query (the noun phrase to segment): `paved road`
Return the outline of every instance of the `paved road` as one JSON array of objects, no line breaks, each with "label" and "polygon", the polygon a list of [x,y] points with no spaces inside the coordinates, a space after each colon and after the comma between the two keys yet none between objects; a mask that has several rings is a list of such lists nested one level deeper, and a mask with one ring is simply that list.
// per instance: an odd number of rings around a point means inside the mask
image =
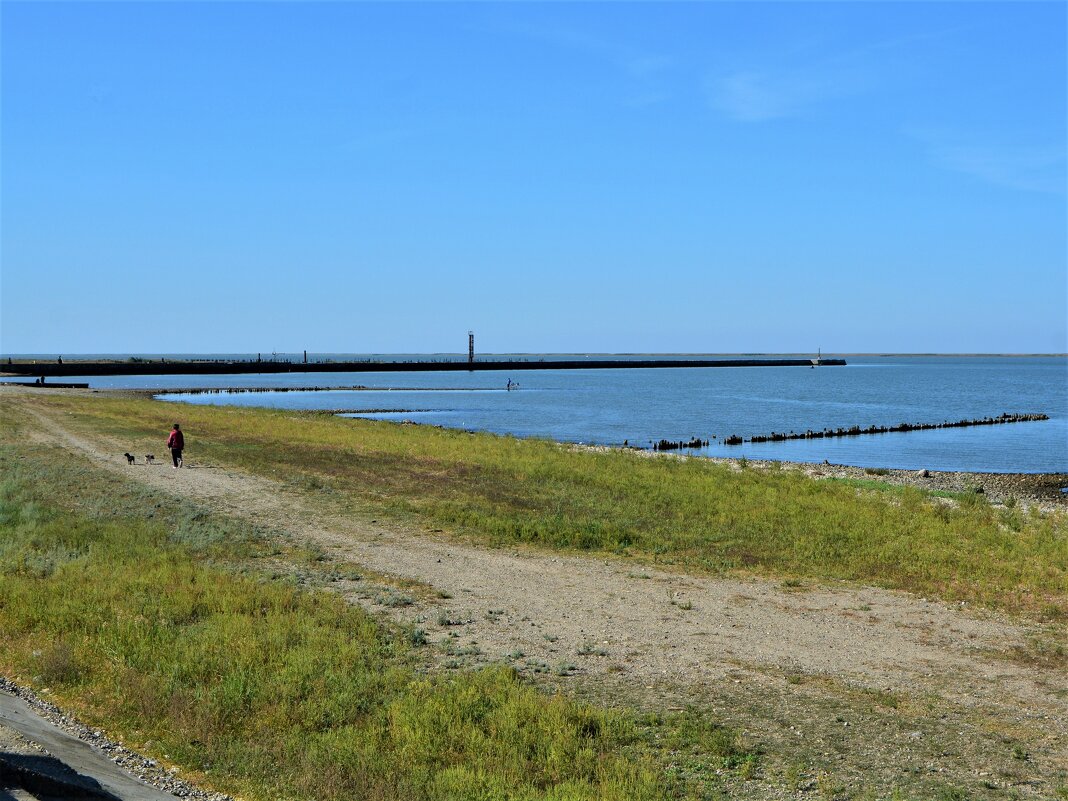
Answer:
[{"label": "paved road", "polygon": [[0,801],[52,801],[56,799],[91,799],[101,801],[177,801],[177,797],[147,785],[124,771],[101,752],[37,715],[24,701],[0,690]]}]

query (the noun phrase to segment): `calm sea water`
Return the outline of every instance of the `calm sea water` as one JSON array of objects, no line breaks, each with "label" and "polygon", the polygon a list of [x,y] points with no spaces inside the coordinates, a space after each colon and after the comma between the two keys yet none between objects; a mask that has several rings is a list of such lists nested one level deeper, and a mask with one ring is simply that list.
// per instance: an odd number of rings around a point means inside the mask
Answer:
[{"label": "calm sea water", "polygon": [[[1068,359],[1061,357],[850,357],[846,367],[601,370],[389,374],[375,373],[213,376],[123,376],[84,379],[96,387],[180,388],[184,387],[365,386],[370,390],[200,395],[169,392],[159,397],[176,402],[311,409],[345,409],[369,417],[594,444],[649,446],[652,440],[710,439],[710,447],[684,453],[810,462],[823,461],[869,467],[1006,472],[1068,472]],[[1043,412],[1050,421],[817,440],[725,446],[723,437],[841,427],[936,422],[994,416],[1007,412]],[[508,379],[521,383],[518,391],[505,391]]]}]

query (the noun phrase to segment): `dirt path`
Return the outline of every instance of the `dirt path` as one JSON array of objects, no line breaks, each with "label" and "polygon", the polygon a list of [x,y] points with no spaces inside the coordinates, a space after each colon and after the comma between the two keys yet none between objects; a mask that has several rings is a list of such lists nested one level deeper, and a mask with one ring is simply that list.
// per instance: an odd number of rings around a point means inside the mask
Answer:
[{"label": "dirt path", "polygon": [[660,683],[701,688],[737,675],[813,677],[865,691],[937,699],[1039,734],[1053,771],[1068,771],[1068,676],[1002,656],[1015,646],[1025,647],[1033,631],[1025,625],[894,592],[848,585],[795,590],[767,580],[698,577],[637,566],[628,561],[467,546],[429,535],[348,519],[309,507],[300,495],[270,481],[228,468],[196,467],[174,471],[169,464],[127,466],[118,443],[86,438],[65,427],[63,420],[27,405],[42,423],[38,435],[89,458],[98,465],[162,490],[319,544],[333,558],[359,563],[368,569],[429,584],[443,597],[396,609],[365,598],[362,602],[397,619],[419,623],[434,641],[450,643],[450,652],[490,661],[506,658],[518,665],[569,673],[600,675],[650,687]]}]

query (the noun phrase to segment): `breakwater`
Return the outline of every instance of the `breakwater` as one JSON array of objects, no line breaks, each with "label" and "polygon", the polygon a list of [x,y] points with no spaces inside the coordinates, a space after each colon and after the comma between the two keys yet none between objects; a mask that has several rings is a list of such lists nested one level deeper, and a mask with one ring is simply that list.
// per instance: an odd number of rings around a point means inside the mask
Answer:
[{"label": "breakwater", "polygon": [[865,428],[855,425],[848,428],[826,429],[819,431],[813,431],[781,433],[775,432],[765,435],[755,435],[747,439],[737,435],[732,435],[724,438],[723,443],[727,445],[739,445],[744,442],[759,443],[829,438],[916,431],[984,426],[1021,422],[1049,420],[1048,414],[1032,414],[1004,413],[999,416],[938,423],[903,423],[893,426],[878,426],[872,425]]},{"label": "breakwater", "polygon": [[367,372],[429,372],[444,371],[459,372],[492,371],[689,368],[843,366],[845,359],[817,359],[625,359],[512,360],[440,361],[374,361],[368,360],[339,362],[239,361],[194,361],[160,360],[108,361],[17,362],[2,365],[3,373],[11,375],[56,377],[71,376],[158,375],[205,375]]}]

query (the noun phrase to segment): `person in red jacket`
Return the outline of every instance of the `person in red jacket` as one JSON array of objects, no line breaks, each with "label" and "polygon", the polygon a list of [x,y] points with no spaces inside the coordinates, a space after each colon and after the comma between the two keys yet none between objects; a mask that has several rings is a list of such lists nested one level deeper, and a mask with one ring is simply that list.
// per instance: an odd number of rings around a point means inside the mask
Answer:
[{"label": "person in red jacket", "polygon": [[171,450],[173,466],[176,469],[183,465],[182,453],[184,446],[184,437],[182,432],[178,423],[175,423],[165,445]]}]

